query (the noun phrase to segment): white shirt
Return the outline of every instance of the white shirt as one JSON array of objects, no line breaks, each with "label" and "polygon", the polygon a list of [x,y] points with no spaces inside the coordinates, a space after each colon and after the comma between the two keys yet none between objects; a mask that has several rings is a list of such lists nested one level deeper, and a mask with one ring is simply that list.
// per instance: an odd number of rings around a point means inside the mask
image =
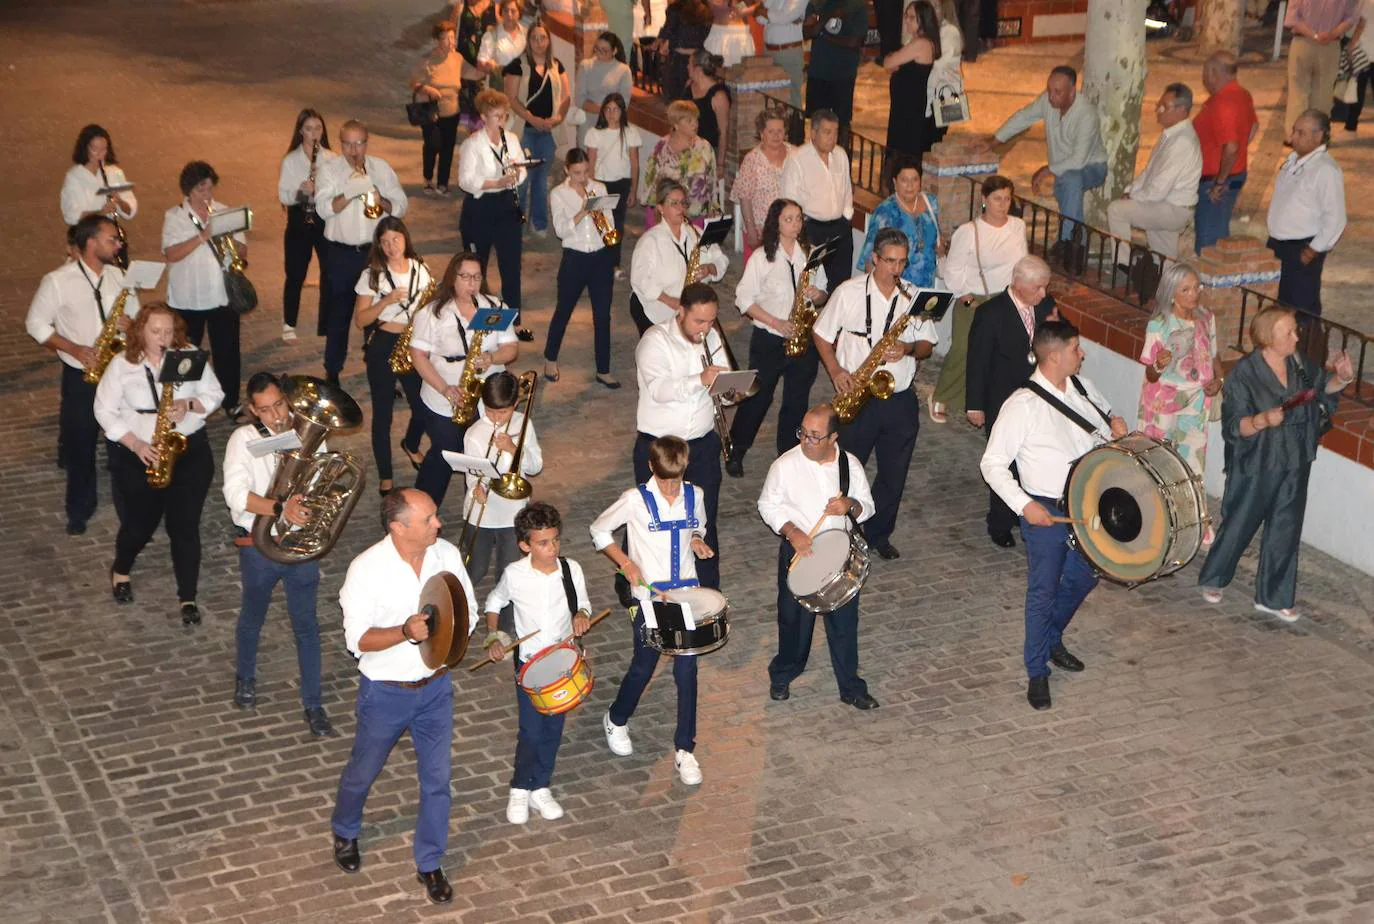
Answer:
[{"label": "white shirt", "polygon": [[[94,401],[94,414],[108,441],[117,442],[130,432],[145,442],[151,442],[155,427],[162,386],[157,376],[159,370],[150,366],[146,360],[136,364],[130,363],[121,352],[113,358],[97,386]],[[207,362],[200,380],[173,385],[173,399],[198,399],[204,412],[188,411],[185,417],[172,427],[176,432],[189,436],[202,429],[206,420],[222,403],[224,395],[211,364]],[[153,375],[153,386],[149,385],[148,374]]]},{"label": "white shirt", "polygon": [[494,62],[503,69],[525,51],[527,40],[526,31],[517,24],[515,32],[508,32],[499,22],[495,27],[487,29],[481,38],[477,58],[479,63]]},{"label": "white shirt", "polygon": [[1024,220],[1009,215],[1002,228],[993,227],[980,217],[975,222],[968,222],[958,227],[953,234],[946,254],[941,263],[940,274],[947,288],[955,294],[991,295],[1006,289],[1011,283],[1014,264],[1028,253]]},{"label": "white shirt", "polygon": [[[459,383],[467,353],[467,347],[476,335],[469,330],[470,322],[462,319],[457,310],[455,301],[451,299],[442,306],[439,318],[430,307],[420,311],[416,316],[412,331],[411,348],[428,354],[428,359],[445,382],[453,384]],[[453,407],[441,392],[435,390],[427,381],[421,385],[421,398],[426,407],[440,415],[452,415]],[[506,343],[518,341],[511,327],[504,331],[488,332],[483,337],[482,352],[495,353]],[[499,300],[478,295],[478,306],[486,308],[502,304]],[[492,364],[482,374],[482,380],[505,369],[504,365]]]},{"label": "white shirt", "polygon": [[[915,291],[909,287],[910,295],[904,295],[900,285],[895,288],[891,297],[884,298],[876,283],[872,282],[872,273],[847,280],[835,289],[814,325],[814,332],[824,340],[835,344],[836,359],[843,368],[851,373],[858,369],[882,337],[890,314],[893,324],[912,308]],[[917,367],[917,360],[908,354],[895,363],[885,363],[878,367],[892,373],[896,393],[911,387]],[[938,335],[934,324],[928,319],[912,319],[898,339],[905,344],[923,341],[938,343]],[[871,304],[871,331],[867,323]]]},{"label": "white shirt", "polygon": [[[583,200],[580,194],[572,188],[570,181],[565,181],[554,188],[550,194],[550,207],[554,232],[561,239],[563,248],[583,253],[593,253],[605,247],[601,234],[596,228],[591,215],[585,215],[573,226],[572,219],[582,208]],[[607,195],[605,186],[593,180],[587,183],[588,198]],[[609,227],[615,227],[612,211],[602,209],[601,213]]]},{"label": "white shirt", "polygon": [[603,182],[611,182],[631,178],[630,150],[642,147],[642,136],[634,125],[625,125],[623,136],[619,129],[604,129],[592,128],[588,130],[585,141],[585,149],[597,151],[595,178]]},{"label": "white shirt", "polygon": [[[572,636],[572,620],[560,566],[548,575],[534,568],[529,555],[509,564],[486,600],[484,613],[498,613],[508,604],[513,605],[515,632],[517,639],[537,632],[533,638],[521,643],[518,656],[525,662],[539,652]],[[574,609],[591,612],[582,567],[575,561],[567,559],[570,574],[576,599]]]},{"label": "white shirt", "polygon": [[[93,345],[117,299],[124,282],[124,272],[115,265],[104,265],[98,277],[77,258],[44,276],[33,298],[25,319],[26,332],[38,343],[43,344],[55,333],[83,346]],[[131,291],[125,303],[125,315],[130,318],[136,317],[139,307],[137,295]],[[58,356],[64,364],[78,369],[84,368],[82,363],[70,354],[59,351]],[[93,283],[99,289],[104,312],[103,316],[94,296]]]},{"label": "white shirt", "polygon": [[[483,184],[490,180],[501,178],[505,173],[505,165],[526,160],[519,138],[513,132],[503,129],[504,149],[499,141],[494,146],[485,129],[479,129],[471,134],[459,148],[458,186],[476,199],[486,195],[514,195],[515,188],[482,189]],[[525,181],[527,171],[523,166],[516,170],[517,186]]]},{"label": "white shirt", "polygon": [[764,25],[763,35],[765,43],[771,45],[782,45],[803,41],[802,23],[809,0],[764,0],[763,6],[767,16],[757,17]]},{"label": "white shirt", "polygon": [[[796,286],[800,285],[806,262],[806,253],[800,245],[794,245],[793,253],[789,256],[780,243],[774,261],[769,261],[762,246],[757,247],[751,254],[736,289],[736,304],[742,315],[756,303],[769,315],[782,320],[789,320],[795,298]],[[824,267],[817,267],[811,285],[823,291],[827,287]],[[774,336],[783,337],[778,331],[751,317],[753,326]]]},{"label": "white shirt", "polygon": [[[634,3],[633,8],[633,37],[638,38],[650,38],[657,37],[666,19],[667,0],[649,0],[649,22],[645,21],[644,11],[641,3]],[[544,9],[552,9],[557,0],[545,0]]]},{"label": "white shirt", "polygon": [[1049,103],[1047,93],[1042,92],[1036,99],[1008,118],[995,134],[998,143],[1004,142],[1024,131],[1042,119],[1045,123],[1048,166],[1056,177],[1067,171],[1080,169],[1089,164],[1106,163],[1107,159],[1105,148],[1101,138],[1098,114],[1086,97],[1078,94],[1067,112],[1063,115]]},{"label": "white shirt", "polygon": [[703,361],[709,344],[711,365],[729,366],[715,328],[708,331],[706,344],[692,343],[682,334],[676,316],[650,327],[640,340],[635,351],[636,373],[639,392],[636,421],[637,431],[654,436],[674,435],[688,441],[702,437],[714,428],[713,403],[707,387],[701,383],[700,377],[705,367]]},{"label": "white shirt", "polygon": [[425,666],[417,646],[404,641],[381,651],[361,652],[359,645],[364,634],[372,628],[391,628],[403,625],[419,608],[420,593],[425,583],[436,574],[446,571],[455,575],[462,585],[467,599],[470,635],[480,621],[475,596],[459,550],[445,539],[439,538],[425,552],[419,575],[402,559],[389,535],[356,556],[350,565],[339,595],[346,646],[358,659],[359,671],[371,681],[415,682],[431,676],[435,671]]},{"label": "white shirt", "polygon": [[1199,140],[1191,121],[1185,120],[1164,129],[1145,167],[1126,190],[1133,200],[1149,203],[1163,202],[1180,208],[1191,209],[1196,206],[1202,169],[1202,156]]},{"label": "white shirt", "polygon": [[[667,222],[661,221],[637,239],[632,256],[630,276],[632,290],[639,299],[648,318],[656,324],[676,315],[675,309],[659,300],[661,293],[678,299],[684,286],[687,264],[699,236],[694,228],[686,220],[682,223],[679,236],[674,236]],[[702,280],[712,282],[720,280],[728,268],[728,259],[717,244],[702,249],[700,265],[709,272]]]},{"label": "white shirt", "polygon": [[1312,238],[1310,245],[1314,251],[1325,252],[1334,248],[1344,231],[1347,220],[1343,174],[1323,144],[1303,158],[1291,152],[1282,165],[1277,176],[1267,216],[1268,234],[1278,240],[1296,240]]},{"label": "white shirt", "polygon": [[[106,204],[106,196],[98,191],[103,188],[125,184],[127,180],[122,169],[113,163],[104,166],[104,179],[98,169],[94,174],[81,165],[73,165],[65,174],[60,194],[60,210],[67,225],[75,225],[85,213],[102,211]],[[133,189],[118,194],[117,210],[119,217],[128,220],[137,214],[137,201]]]},{"label": "white shirt", "polygon": [[[247,511],[249,493],[265,498],[277,470],[281,454],[277,452],[255,457],[249,450],[249,446],[264,438],[254,422],[236,428],[227,441],[224,459],[223,484],[223,497],[235,525],[251,531],[256,515]],[[328,451],[326,442],[322,440],[315,454]]]},{"label": "white shirt", "polygon": [[[789,521],[801,530],[809,532],[830,500],[840,494],[840,474],[839,453],[844,450],[837,450],[835,459],[827,463],[814,462],[804,455],[799,445],[783,453],[770,465],[757,505],[760,516],[773,532],[781,535],[784,527]],[[876,511],[865,469],[853,454],[845,453],[849,464],[849,489],[846,495],[863,507],[854,519],[864,522]],[[848,517],[830,515],[820,529],[848,529]]]},{"label": "white shirt", "polygon": [[[311,165],[304,145],[299,145],[283,157],[279,174],[278,193],[279,202],[285,206],[293,206],[297,204],[297,195],[302,184],[309,180]],[[317,184],[320,169],[341,155],[320,146],[316,158],[316,172]]]},{"label": "white shirt", "polygon": [[[393,169],[382,158],[366,155],[365,160],[366,175],[356,175],[347,157],[339,156],[317,165],[315,207],[318,214],[325,219],[324,237],[331,241],[356,247],[371,244],[378,219],[370,219],[365,216],[363,198],[372,187],[391,204],[391,217],[402,218],[407,213],[408,199]],[[349,197],[341,211],[334,212],[333,200],[340,195]]]},{"label": "white shirt", "polygon": [[[1060,392],[1037,369],[1030,378],[1078,413],[1097,428],[1091,435],[1038,395],[1024,387],[1017,390],[1004,403],[991,432],[980,466],[984,479],[1011,509],[1020,513],[1033,500],[1032,495],[1054,499],[1061,499],[1071,464],[1089,450],[1111,439],[1110,427],[1094,407],[1110,415],[1110,405],[1087,378],[1078,376],[1092,402],[1084,398],[1069,381]],[[1021,483],[1010,473],[1009,466],[1015,460]]]},{"label": "white shirt", "polygon": [[[640,569],[646,582],[653,584],[670,580],[672,572],[672,530],[650,531],[651,515],[637,487],[626,491],[592,522],[590,532],[594,547],[600,552],[612,543],[614,531],[625,525],[628,544],[628,556]],[[696,527],[679,533],[679,580],[696,579],[695,557],[691,550],[691,537],[706,535],[707,523],[703,489],[693,486]],[[687,482],[683,483],[676,500],[670,504],[665,498],[656,480],[651,477],[646,485],[658,509],[660,522],[674,522],[687,519],[686,496]],[[646,600],[650,595],[643,586],[634,585],[631,590],[637,599]]]},{"label": "white shirt", "polygon": [[[492,438],[496,428],[492,420],[483,412],[467,429],[464,436],[464,451],[466,455],[491,459],[502,473],[510,471],[511,456],[494,445]],[[516,514],[528,505],[528,499],[512,500],[499,496],[487,483],[488,493],[486,509],[481,521],[481,529],[513,528]],[[543,467],[542,452],[532,420],[527,427],[519,474],[525,477],[532,477],[539,474]],[[468,476],[463,510],[469,511],[468,520],[476,525],[479,509],[473,501],[473,494],[477,481],[475,477]],[[512,416],[509,426],[503,429],[518,446],[520,433],[526,416],[517,410]]]},{"label": "white shirt", "polygon": [[829,154],[829,165],[822,161],[819,153],[810,141],[792,150],[784,162],[781,185],[782,197],[792,199],[800,204],[806,217],[819,221],[830,221],[841,218],[852,219],[854,212],[850,167],[846,153],[837,145]]},{"label": "white shirt", "polygon": [[377,285],[375,290],[372,285],[372,272],[370,267],[363,270],[355,287],[355,295],[370,296],[373,305],[396,288],[408,293],[405,297],[383,309],[378,318],[378,322],[406,324],[412,314],[425,306],[418,302],[432,278],[423,260],[408,260],[408,269],[400,274],[385,269],[377,275]]},{"label": "white shirt", "polygon": [[[167,304],[174,308],[191,311],[207,311],[229,304],[223,276],[223,267],[210,242],[204,241],[179,261],[167,263]],[[196,225],[199,219],[191,209],[187,199],[179,205],[167,210],[164,217],[161,240],[162,251],[198,236],[203,226]],[[213,199],[209,207],[211,215],[228,207]],[[246,237],[241,233],[234,233],[233,238],[240,243],[246,243]]]}]

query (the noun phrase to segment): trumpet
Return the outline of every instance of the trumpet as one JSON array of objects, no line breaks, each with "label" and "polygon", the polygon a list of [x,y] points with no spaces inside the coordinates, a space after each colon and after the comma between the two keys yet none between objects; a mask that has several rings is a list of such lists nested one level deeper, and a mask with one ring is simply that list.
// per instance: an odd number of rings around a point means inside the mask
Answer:
[{"label": "trumpet", "polygon": [[[384,211],[382,203],[382,198],[374,185],[365,193],[358,197],[363,204],[363,215],[370,220],[375,220],[381,218]],[[354,170],[352,175],[368,177],[365,162],[362,167]]]},{"label": "trumpet", "polygon": [[[537,373],[528,371],[520,375],[516,407],[524,403],[522,424],[508,471],[487,487],[488,491],[508,500],[522,500],[530,496],[532,488],[528,480],[520,474],[526,436],[537,385]],[[470,561],[476,538],[485,514],[488,500],[478,501],[474,490],[472,502],[464,512],[462,528],[457,546],[462,553],[465,565]],[[483,457],[490,458],[497,434],[501,431],[494,427]],[[480,505],[475,522],[471,520],[473,508]],[[509,433],[509,420],[503,427],[505,432]],[[485,479],[479,479],[478,484],[483,485]]]}]

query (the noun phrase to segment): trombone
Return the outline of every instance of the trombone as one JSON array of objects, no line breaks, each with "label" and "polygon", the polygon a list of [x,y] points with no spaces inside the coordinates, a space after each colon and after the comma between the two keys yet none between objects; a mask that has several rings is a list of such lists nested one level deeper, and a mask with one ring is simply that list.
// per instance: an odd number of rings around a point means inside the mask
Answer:
[{"label": "trombone", "polygon": [[[519,376],[519,388],[515,406],[518,410],[523,402],[523,418],[509,470],[488,486],[485,478],[479,478],[478,485],[486,487],[488,491],[508,500],[523,500],[531,495],[532,487],[529,481],[519,473],[523,457],[525,441],[537,385],[537,372],[528,371]],[[475,489],[471,501],[464,510],[462,527],[457,545],[462,555],[465,566],[470,562],[478,533],[487,507],[487,500],[478,501]],[[484,456],[490,458],[496,435],[503,431],[509,433],[510,421],[506,421],[501,430],[494,428]],[[480,506],[475,522],[470,521],[473,509]],[[500,451],[498,450],[495,462],[499,464]]]}]

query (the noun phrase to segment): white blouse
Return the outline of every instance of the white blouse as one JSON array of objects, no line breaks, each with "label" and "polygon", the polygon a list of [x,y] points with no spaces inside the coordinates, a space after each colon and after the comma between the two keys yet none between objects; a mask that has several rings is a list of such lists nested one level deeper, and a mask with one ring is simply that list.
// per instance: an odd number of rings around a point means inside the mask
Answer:
[{"label": "white blouse", "polygon": [[[554,188],[550,195],[550,207],[554,232],[560,239],[564,249],[585,253],[593,253],[604,248],[603,236],[597,231],[591,214],[584,215],[575,226],[572,222],[573,217],[582,209],[583,199],[572,187],[568,180]],[[606,195],[606,188],[595,180],[587,183],[588,198]],[[607,210],[600,210],[609,226],[614,227],[613,214]]]},{"label": "white blouse", "polygon": [[432,278],[423,260],[411,260],[406,271],[397,274],[385,269],[377,274],[377,285],[375,289],[372,284],[373,279],[370,267],[363,270],[355,286],[355,295],[370,296],[374,305],[393,290],[400,289],[408,293],[403,299],[384,308],[378,318],[379,323],[393,323],[405,324],[409,322],[411,314],[422,307],[419,300]]},{"label": "white blouse", "polygon": [[[762,245],[755,249],[751,254],[736,290],[736,304],[742,315],[756,303],[771,316],[784,320],[789,320],[795,298],[796,286],[800,285],[808,253],[799,245],[795,245],[793,255],[788,255],[780,244],[774,260],[769,261]],[[810,285],[825,291],[827,281],[823,267],[817,267]],[[779,337],[783,336],[779,332],[757,320],[751,319],[753,326]]]},{"label": "white blouse", "polygon": [[513,132],[503,129],[502,134],[505,144],[498,143],[494,145],[484,129],[472,133],[459,148],[458,186],[476,199],[489,194],[505,194],[513,192],[526,178],[526,168],[517,168],[517,187],[483,190],[483,184],[489,180],[501,178],[505,172],[505,165],[526,160],[520,140]]},{"label": "white blouse", "polygon": [[[228,301],[221,264],[210,242],[202,243],[181,260],[167,263],[167,303],[174,308],[191,311],[207,311],[227,305]],[[161,241],[164,254],[167,249],[197,236],[202,231],[187,199],[165,213]],[[222,203],[212,200],[210,207],[211,214],[228,208]],[[232,236],[240,243],[246,243],[246,238],[241,232]]]},{"label": "white blouse", "polygon": [[991,295],[1003,291],[1011,284],[1013,265],[1028,253],[1024,220],[1010,215],[1005,224],[999,228],[990,225],[980,217],[976,219],[976,243],[974,222],[963,223],[953,234],[947,253],[941,264],[940,274],[947,288],[955,294]]},{"label": "white blouse", "polygon": [[[429,307],[419,312],[413,326],[411,344],[412,350],[427,354],[428,359],[443,380],[450,385],[459,383],[469,346],[476,335],[469,330],[470,322],[460,317],[454,300],[450,299],[442,306],[438,318]],[[454,408],[443,394],[424,381],[421,388],[421,397],[426,407],[437,414],[450,416]],[[499,351],[504,344],[518,342],[512,327],[504,331],[489,332],[483,337],[482,352],[493,353]],[[488,299],[478,295],[478,307],[504,307],[499,299]],[[502,364],[492,364],[482,374],[483,379],[506,368]]]},{"label": "white blouse", "polygon": [[585,146],[588,151],[593,150],[597,152],[595,178],[603,182],[611,182],[631,178],[630,150],[643,147],[642,136],[634,125],[625,125],[623,135],[619,129],[603,128],[592,128],[586,133]]},{"label": "white blouse", "polygon": [[[158,371],[145,360],[131,364],[122,353],[113,358],[97,386],[94,402],[94,414],[107,439],[116,443],[130,432],[145,442],[151,441],[155,428],[162,387],[157,378]],[[180,383],[173,386],[173,399],[198,399],[203,408],[201,412],[189,411],[183,419],[174,425],[175,431],[188,436],[204,428],[206,419],[222,404],[224,394],[211,364],[207,362],[199,381]]]},{"label": "white blouse", "polygon": [[[680,225],[681,236],[675,238],[667,222],[661,221],[637,239],[631,260],[630,280],[633,292],[639,299],[647,317],[656,324],[674,316],[676,311],[658,298],[663,294],[678,299],[684,286],[687,263],[700,235],[686,220]],[[728,259],[717,244],[702,248],[700,266],[707,272],[700,281],[713,282],[720,280],[728,269]]]},{"label": "white blouse", "polygon": [[[68,226],[76,224],[85,213],[102,211],[106,204],[106,196],[98,191],[111,185],[121,185],[128,182],[123,170],[118,165],[110,164],[104,167],[104,179],[98,169],[94,174],[81,165],[73,165],[65,174],[60,195],[60,209],[64,220]],[[126,220],[134,218],[137,212],[137,201],[133,190],[119,193],[118,216]]]},{"label": "white blouse", "polygon": [[[306,154],[304,145],[299,145],[282,158],[278,186],[278,197],[281,204],[289,207],[297,204],[297,196],[301,187],[310,177],[310,158]],[[317,180],[321,168],[340,155],[320,146],[316,159],[315,171]]]}]

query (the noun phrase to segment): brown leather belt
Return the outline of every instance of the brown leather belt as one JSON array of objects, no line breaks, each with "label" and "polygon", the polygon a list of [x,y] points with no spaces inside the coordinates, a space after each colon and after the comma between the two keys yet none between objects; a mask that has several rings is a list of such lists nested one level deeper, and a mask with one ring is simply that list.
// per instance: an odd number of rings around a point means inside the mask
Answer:
[{"label": "brown leather belt", "polygon": [[376,681],[386,685],[410,689],[417,689],[425,686],[448,672],[449,668],[446,664],[429,677],[416,681]]},{"label": "brown leather belt", "polygon": [[803,41],[789,42],[791,43],[777,44],[764,43],[766,51],[779,51],[802,47]]}]

